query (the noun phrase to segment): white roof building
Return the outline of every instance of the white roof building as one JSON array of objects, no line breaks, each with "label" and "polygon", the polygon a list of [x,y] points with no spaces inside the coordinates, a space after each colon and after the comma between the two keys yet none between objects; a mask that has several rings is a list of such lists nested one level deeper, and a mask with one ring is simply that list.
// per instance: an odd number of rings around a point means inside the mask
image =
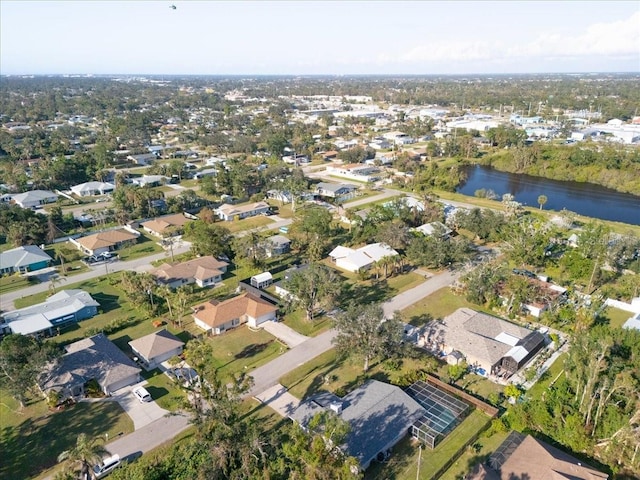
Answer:
[{"label": "white roof building", "polygon": [[396,256],[399,253],[387,245],[382,243],[376,243],[367,245],[356,250],[342,246],[337,247],[329,253],[330,258],[338,267],[351,272],[356,272],[369,268],[375,263],[386,257]]},{"label": "white roof building", "polygon": [[10,196],[11,200],[23,208],[31,208],[46,204],[55,202],[59,196],[53,192],[42,190],[34,190]]},{"label": "white roof building", "polygon": [[70,189],[73,193],[81,197],[99,195],[103,195],[107,193],[111,192],[115,189],[115,185],[111,183],[104,182],[92,181],[73,186]]}]

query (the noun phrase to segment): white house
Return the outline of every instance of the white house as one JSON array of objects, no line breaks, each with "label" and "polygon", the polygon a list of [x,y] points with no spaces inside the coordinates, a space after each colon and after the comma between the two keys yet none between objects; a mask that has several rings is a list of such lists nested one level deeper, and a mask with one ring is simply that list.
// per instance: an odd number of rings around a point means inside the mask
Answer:
[{"label": "white house", "polygon": [[326,172],[331,175],[346,178],[363,182],[373,182],[380,179],[380,170],[373,166],[362,164],[354,164],[340,165],[334,164],[326,167]]},{"label": "white house", "polygon": [[217,209],[215,211],[219,218],[226,221],[234,221],[236,218],[241,219],[266,213],[269,211],[270,207],[266,202],[258,202],[250,204],[238,206],[229,204],[224,204]]},{"label": "white house", "polygon": [[80,197],[85,197],[89,196],[102,195],[113,192],[115,188],[115,185],[111,183],[105,182],[92,181],[76,185],[71,187],[70,190],[76,195]]},{"label": "white house", "polygon": [[44,190],[32,190],[24,193],[16,194],[11,196],[11,201],[23,208],[34,208],[45,204],[52,203],[57,201],[58,195],[53,192]]},{"label": "white house", "polygon": [[370,268],[373,264],[385,257],[397,256],[399,253],[387,245],[382,243],[376,243],[363,246],[356,250],[347,247],[339,246],[330,252],[329,256],[336,265],[338,267],[351,272],[356,272]]}]

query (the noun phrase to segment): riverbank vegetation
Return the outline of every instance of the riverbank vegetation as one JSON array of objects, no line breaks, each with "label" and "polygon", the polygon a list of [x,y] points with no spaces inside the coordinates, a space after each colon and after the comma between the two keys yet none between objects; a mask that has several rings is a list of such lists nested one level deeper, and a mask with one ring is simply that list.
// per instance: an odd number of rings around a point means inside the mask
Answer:
[{"label": "riverbank vegetation", "polygon": [[491,166],[499,170],[514,173],[520,173],[557,180],[593,183],[622,192],[636,194],[640,191],[640,151],[622,146],[595,144],[587,142],[576,146],[565,146],[536,143],[530,146],[521,146],[489,153],[477,161],[482,164]]}]

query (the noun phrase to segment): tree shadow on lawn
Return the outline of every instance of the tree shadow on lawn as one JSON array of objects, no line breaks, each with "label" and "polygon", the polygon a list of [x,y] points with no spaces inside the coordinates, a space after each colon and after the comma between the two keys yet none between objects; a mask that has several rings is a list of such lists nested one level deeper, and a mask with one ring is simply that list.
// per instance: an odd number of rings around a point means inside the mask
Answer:
[{"label": "tree shadow on lawn", "polygon": [[258,344],[254,344],[246,346],[243,350],[233,356],[235,360],[251,357],[260,353],[267,349],[270,344],[273,343],[273,339],[269,341],[264,343]]},{"label": "tree shadow on lawn", "polygon": [[103,293],[93,293],[92,296],[100,305],[99,310],[100,308],[101,313],[106,313],[115,309],[120,308],[120,300],[118,296]]},{"label": "tree shadow on lawn", "polygon": [[418,327],[425,325],[430,322],[433,321],[433,317],[431,314],[427,313],[422,313],[420,314],[411,316],[409,320],[409,324]]},{"label": "tree shadow on lawn", "polygon": [[157,386],[147,385],[145,387],[151,396],[151,397],[154,401],[162,398],[169,394],[169,392],[166,388]]},{"label": "tree shadow on lawn", "polygon": [[3,453],[3,460],[0,464],[0,478],[25,478],[35,476],[41,471],[57,464],[57,458],[60,453],[74,447],[78,433],[84,433],[91,438],[103,438],[108,426],[116,423],[122,411],[120,407],[112,402],[105,402],[101,404],[89,403],[79,403],[59,412],[54,412],[39,418],[26,420],[17,427],[6,427],[2,429],[0,436],[0,449]]},{"label": "tree shadow on lawn", "polygon": [[346,284],[343,289],[338,299],[338,304],[345,307],[350,302],[356,300],[361,304],[382,303],[390,297],[392,290],[388,285],[386,281],[380,281],[374,282],[370,285],[354,284]]}]

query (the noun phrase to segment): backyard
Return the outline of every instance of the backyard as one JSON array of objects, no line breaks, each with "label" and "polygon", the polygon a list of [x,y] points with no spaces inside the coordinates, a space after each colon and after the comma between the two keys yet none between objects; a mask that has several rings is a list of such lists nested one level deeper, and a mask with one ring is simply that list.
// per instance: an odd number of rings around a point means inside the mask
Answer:
[{"label": "backyard", "polygon": [[[490,422],[490,417],[479,410],[475,409],[440,443],[432,450],[423,447],[421,455],[417,442],[408,436],[393,448],[392,456],[387,463],[372,463],[371,467],[365,472],[365,479],[371,479],[384,478],[390,480],[396,479],[401,480],[415,478],[426,480],[434,479],[441,470],[450,460],[461,449]],[[420,456],[420,469],[418,477],[418,460]]]},{"label": "backyard", "polygon": [[78,403],[61,411],[51,412],[43,399],[32,400],[24,409],[20,410],[18,403],[4,392],[0,390],[0,447],[4,459],[0,464],[0,478],[26,478],[36,476],[42,471],[57,465],[57,455],[73,447],[79,434],[84,433],[93,438],[113,438],[133,431],[133,423],[129,417],[116,402]]}]

